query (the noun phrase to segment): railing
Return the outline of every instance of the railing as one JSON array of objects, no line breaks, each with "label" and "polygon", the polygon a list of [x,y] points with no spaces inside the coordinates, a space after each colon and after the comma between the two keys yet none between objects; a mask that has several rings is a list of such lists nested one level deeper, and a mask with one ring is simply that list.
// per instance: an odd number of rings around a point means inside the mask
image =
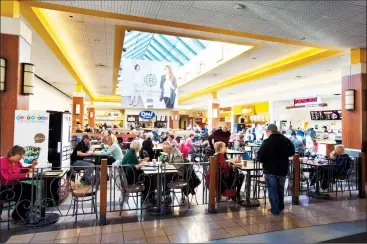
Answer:
[{"label": "railing", "polygon": [[[210,162],[186,163],[170,165],[148,165],[146,169],[128,165],[117,167],[107,166],[107,162],[103,159],[100,166],[60,168],[58,173],[45,168],[36,169],[25,177],[0,183],[0,220],[2,229],[9,228],[15,223],[22,222],[30,226],[40,226],[49,224],[61,218],[66,221],[79,221],[97,219],[101,225],[106,224],[108,218],[118,218],[124,211],[137,211],[136,216],[143,217],[143,211],[153,214],[163,214],[170,211],[179,206],[189,209],[194,206],[208,204],[208,211],[213,214],[216,208],[223,202],[237,197],[237,189],[239,185],[242,192],[251,186],[251,197],[257,199],[264,197],[255,187],[260,177],[249,175],[250,179],[245,177],[240,171],[219,168],[215,157],[210,157]],[[363,192],[360,169],[363,165],[359,158],[351,160],[349,169],[338,171],[340,177],[336,179],[337,173],[328,171],[320,175],[315,169],[323,166],[311,165],[295,156],[291,161],[285,189],[286,195],[292,197],[293,203],[298,204],[299,195],[308,195],[312,197],[319,197],[310,193],[314,192],[322,194],[327,193],[339,194],[341,188],[353,191],[359,191],[362,198]],[[319,176],[327,177],[328,185],[327,189],[317,192],[316,185],[311,185],[311,180],[317,176],[320,184],[324,179]],[[254,167],[262,167],[258,161]],[[247,193],[240,196],[250,197]],[[208,173],[210,182],[206,182]],[[3,173],[8,169],[0,169]],[[258,170],[258,174],[262,175],[262,171]]]}]

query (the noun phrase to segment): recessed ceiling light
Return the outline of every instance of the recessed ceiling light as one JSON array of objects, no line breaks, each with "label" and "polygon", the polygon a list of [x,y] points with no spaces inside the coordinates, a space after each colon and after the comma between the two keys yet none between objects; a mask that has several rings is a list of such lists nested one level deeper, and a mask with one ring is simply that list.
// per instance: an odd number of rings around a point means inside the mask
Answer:
[{"label": "recessed ceiling light", "polygon": [[212,75],[215,76],[215,77],[219,75],[215,73],[215,74]]},{"label": "recessed ceiling light", "polygon": [[299,40],[305,40],[307,38],[304,37]]},{"label": "recessed ceiling light", "polygon": [[342,95],[340,93],[336,93],[332,95],[338,96]]},{"label": "recessed ceiling light", "polygon": [[326,70],[329,72],[333,70],[331,69]]},{"label": "recessed ceiling light", "polygon": [[234,7],[237,9],[245,9],[246,7],[246,6],[242,4],[238,4]]},{"label": "recessed ceiling light", "polygon": [[69,18],[73,18],[75,16],[69,15]]},{"label": "recessed ceiling light", "polygon": [[100,39],[94,39],[95,42],[100,42]]},{"label": "recessed ceiling light", "polygon": [[252,59],[254,60],[258,58],[254,57]]}]

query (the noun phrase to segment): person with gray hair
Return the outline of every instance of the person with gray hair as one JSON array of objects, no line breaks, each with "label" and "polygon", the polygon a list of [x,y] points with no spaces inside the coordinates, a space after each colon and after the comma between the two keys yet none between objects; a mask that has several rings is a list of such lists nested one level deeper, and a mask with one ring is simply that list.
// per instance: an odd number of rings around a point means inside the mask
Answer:
[{"label": "person with gray hair", "polygon": [[181,153],[178,148],[174,147],[167,141],[166,141],[162,143],[162,150],[163,152],[168,154],[162,161],[162,163],[166,163],[174,165],[175,168],[179,171],[182,176],[184,172],[184,164],[183,166],[184,161],[183,157]]}]

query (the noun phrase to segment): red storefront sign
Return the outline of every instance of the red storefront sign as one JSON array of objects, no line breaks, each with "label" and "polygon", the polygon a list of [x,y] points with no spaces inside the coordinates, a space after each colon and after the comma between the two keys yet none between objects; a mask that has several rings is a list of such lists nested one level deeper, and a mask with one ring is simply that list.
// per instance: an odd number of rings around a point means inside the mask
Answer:
[{"label": "red storefront sign", "polygon": [[293,101],[293,105],[295,106],[300,105],[304,105],[318,103],[318,97],[309,97],[311,98],[306,98],[294,99]]}]

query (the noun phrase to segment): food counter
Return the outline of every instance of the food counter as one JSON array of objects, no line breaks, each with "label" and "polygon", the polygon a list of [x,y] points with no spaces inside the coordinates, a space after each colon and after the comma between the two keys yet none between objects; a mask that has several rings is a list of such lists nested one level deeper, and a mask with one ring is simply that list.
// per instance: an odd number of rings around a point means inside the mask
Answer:
[{"label": "food counter", "polygon": [[325,156],[329,156],[332,151],[333,151],[336,144],[337,143],[333,140],[317,140],[317,154],[323,155]]}]

